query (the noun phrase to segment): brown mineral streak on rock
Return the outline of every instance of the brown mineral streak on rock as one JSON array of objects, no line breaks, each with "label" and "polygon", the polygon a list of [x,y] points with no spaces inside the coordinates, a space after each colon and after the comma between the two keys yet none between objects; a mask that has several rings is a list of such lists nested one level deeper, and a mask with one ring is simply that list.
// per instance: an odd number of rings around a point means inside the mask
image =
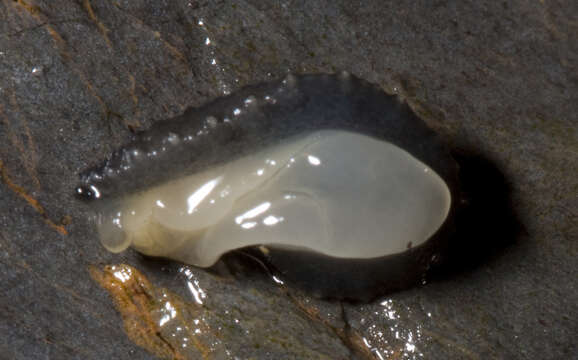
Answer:
[{"label": "brown mineral streak on rock", "polygon": [[[153,313],[169,302],[175,307],[177,314],[181,314],[187,305],[180,297],[162,289],[156,289],[144,275],[129,265],[122,264],[115,266],[105,266],[103,270],[93,266],[89,267],[90,276],[111,295],[116,308],[123,320],[125,332],[134,343],[150,352],[156,356],[165,359],[188,359],[189,357],[179,342],[180,340],[163,336],[158,320]],[[198,352],[199,356],[203,359],[211,359],[212,349],[201,341],[194,333],[190,332],[187,335]],[[115,273],[131,274],[122,280],[117,277]],[[167,299],[162,302],[158,300],[158,294]],[[209,328],[205,326],[202,331],[209,332]],[[184,319],[178,319],[180,323],[184,323]]]},{"label": "brown mineral streak on rock", "polygon": [[[128,128],[134,130],[139,129],[143,126],[138,119],[141,115],[141,111],[139,106],[139,101],[138,97],[136,93],[136,85],[137,87],[135,76],[127,71],[127,76],[129,80],[130,85],[128,91],[129,89],[129,95],[133,103],[133,115],[130,120],[122,118]],[[145,91],[147,90],[143,88]]]},{"label": "brown mineral streak on rock", "polygon": [[180,60],[183,63],[188,66],[188,63],[186,57],[173,45],[163,38],[163,37],[160,32],[156,31],[152,31],[155,38],[159,39],[162,43],[176,59]]},{"label": "brown mineral streak on rock", "polygon": [[108,36],[108,32],[110,32],[110,31],[97,17],[93,10],[91,5],[90,0],[84,0],[83,5],[88,14],[90,19],[94,22],[103,36],[107,45],[111,50],[112,48],[112,44]]},{"label": "brown mineral streak on rock", "polygon": [[64,39],[56,29],[50,25],[49,17],[45,15],[39,6],[32,5],[22,0],[15,1],[15,3],[24,9],[46,29],[53,39],[63,61],[70,66],[71,70],[76,74],[82,83],[88,90],[91,95],[97,100],[100,105],[105,116],[109,116],[110,112],[108,106],[103,99],[97,92],[95,88],[79,66],[72,60],[72,56],[67,49],[68,45]]},{"label": "brown mineral streak on rock", "polygon": [[[26,171],[34,183],[36,190],[40,190],[40,182],[37,176],[36,166],[38,161],[38,156],[36,152],[36,146],[29,127],[25,119],[23,117],[19,124],[22,126],[24,135],[26,136],[26,144],[24,144],[20,137],[15,133],[13,124],[9,121],[8,117],[2,116],[2,120],[7,127],[11,143],[19,152]],[[9,97],[11,105],[20,113],[20,109],[13,93],[11,93]],[[3,108],[0,104],[0,115],[3,115]]]},{"label": "brown mineral streak on rock", "polygon": [[11,190],[21,197],[41,215],[45,223],[58,232],[62,235],[68,235],[66,228],[61,224],[57,224],[48,217],[45,210],[39,202],[25,191],[25,189],[18,185],[13,182],[10,178],[2,160],[0,160],[0,181],[4,183]]},{"label": "brown mineral streak on rock", "polygon": [[59,47],[65,44],[64,39],[60,35],[50,24],[47,16],[43,13],[42,9],[38,6],[30,4],[27,2],[22,0],[18,0],[14,2],[16,4],[25,10],[35,19],[39,21],[39,26],[44,26],[52,37]]},{"label": "brown mineral streak on rock", "polygon": [[124,12],[126,16],[127,16],[136,21],[141,27],[145,28],[149,31],[151,31],[152,35],[157,39],[168,49],[170,54],[176,59],[180,61],[184,66],[185,72],[190,72],[191,67],[186,57],[177,47],[173,45],[163,37],[161,33],[141,19],[132,14],[122,7],[117,4],[115,4],[116,7]]},{"label": "brown mineral streak on rock", "polygon": [[[348,325],[342,328],[336,327],[332,325],[320,315],[319,309],[317,307],[308,305],[297,296],[288,291],[286,293],[297,307],[299,309],[310,319],[323,325],[332,331],[352,353],[362,358],[369,360],[375,359],[375,355],[371,351],[363,342],[363,336],[355,329],[350,328]],[[396,359],[396,356],[389,358],[392,359]]]},{"label": "brown mineral streak on rock", "polygon": [[130,96],[135,106],[135,112],[139,111],[137,106],[139,102],[138,98],[136,95],[136,81],[134,75],[128,73],[128,75],[130,83],[130,89],[129,87],[130,92]]}]

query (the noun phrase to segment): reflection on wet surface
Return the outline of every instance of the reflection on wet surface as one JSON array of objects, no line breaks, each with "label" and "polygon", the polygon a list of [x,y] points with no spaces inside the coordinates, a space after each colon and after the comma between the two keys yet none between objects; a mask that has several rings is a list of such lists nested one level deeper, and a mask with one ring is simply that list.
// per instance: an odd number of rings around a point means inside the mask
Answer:
[{"label": "reflection on wet surface", "polygon": [[[179,267],[177,276],[183,280],[183,285],[190,297],[177,295],[179,289],[171,290],[155,287],[143,274],[133,267],[123,264],[90,269],[91,275],[111,296],[117,310],[121,315],[127,336],[136,344],[162,359],[240,359],[250,357],[259,358],[266,357],[276,346],[275,353],[283,353],[292,358],[341,359],[427,359],[428,350],[433,346],[447,347],[452,344],[445,344],[426,328],[433,323],[432,314],[422,309],[418,311],[389,298],[366,305],[356,305],[312,299],[286,288],[284,284],[271,281],[271,289],[277,290],[271,298],[261,297],[252,289],[237,289],[246,303],[236,303],[225,306],[218,300],[211,303],[211,284],[205,284],[204,278],[197,276],[195,269],[187,266]],[[296,331],[301,331],[304,326],[312,326],[316,334],[323,338],[332,337],[337,345],[323,350],[316,339],[311,339],[311,344],[305,344],[296,339]],[[266,300],[270,305],[271,311],[263,311],[259,316],[253,313],[253,302]],[[272,329],[270,338],[258,337],[256,329],[265,326]],[[295,328],[288,322],[295,322],[295,318],[302,319],[302,326]],[[280,304],[286,309],[281,312],[274,310]]]},{"label": "reflection on wet surface", "polygon": [[[374,354],[377,359],[419,359],[424,357],[423,347],[427,346],[429,339],[423,335],[421,324],[417,323],[413,326],[406,326],[411,317],[411,309],[400,306],[391,299],[380,301],[374,308],[373,317],[371,321],[361,318],[359,322],[360,330],[363,334],[363,341],[365,346]],[[427,313],[430,317],[432,313]]]},{"label": "reflection on wet surface", "polygon": [[220,326],[212,323],[211,314],[199,304],[184,301],[181,297],[163,288],[155,288],[136,268],[126,265],[107,266],[101,270],[94,267],[90,269],[91,275],[112,297],[115,305],[123,319],[125,332],[132,341],[159,357],[165,359],[201,359],[230,358],[229,353],[219,336]]},{"label": "reflection on wet surface", "polygon": [[[338,339],[323,340],[330,346],[317,345],[315,338],[317,334],[312,336],[310,343],[301,342],[298,331],[309,331],[309,320],[288,308],[286,313],[262,308],[263,304],[273,304],[275,298],[270,299],[251,289],[242,295],[246,300],[225,305],[216,302],[208,304],[210,297],[191,269],[185,266],[178,271],[190,296],[181,296],[172,291],[164,288],[157,288],[139,271],[133,267],[123,264],[90,269],[91,275],[110,295],[117,310],[122,318],[125,332],[134,343],[160,358],[167,359],[223,359],[268,358],[273,354],[286,354],[288,358],[325,359],[346,358],[347,349],[341,345]],[[328,339],[322,326],[318,330],[320,338]],[[260,331],[266,326],[272,328],[265,337]]]}]

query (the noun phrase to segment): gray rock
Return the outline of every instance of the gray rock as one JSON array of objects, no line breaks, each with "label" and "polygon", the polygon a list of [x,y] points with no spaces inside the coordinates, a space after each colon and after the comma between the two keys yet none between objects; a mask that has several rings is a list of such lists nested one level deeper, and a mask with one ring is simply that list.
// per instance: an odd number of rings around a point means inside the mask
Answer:
[{"label": "gray rock", "polygon": [[[82,358],[153,358],[149,353],[129,340],[109,295],[89,276],[89,266],[126,263],[141,271],[155,287],[167,289],[194,305],[195,298],[187,286],[187,269],[207,295],[204,305],[215,317],[212,323],[232,358],[368,358],[374,357],[475,358],[554,359],[575,357],[578,312],[577,279],[578,137],[578,50],[575,2],[420,2],[410,5],[372,1],[360,5],[350,1],[282,2],[240,1],[114,2],[17,0],[0,3],[0,156],[2,172],[0,187],[0,351],[7,359]],[[511,189],[511,205],[524,229],[511,245],[512,235],[492,239],[489,255],[471,260],[465,246],[462,261],[426,286],[395,294],[368,305],[343,304],[311,300],[289,289],[276,287],[266,276],[230,265],[218,273],[157,263],[131,252],[116,255],[105,252],[85,217],[85,208],[72,197],[79,170],[103,158],[127,139],[131,133],[248,84],[276,78],[288,72],[332,72],[344,69],[403,97],[426,122],[461,152],[478,154],[499,169]],[[240,326],[224,314],[237,313]],[[229,331],[217,328],[230,323]]]}]

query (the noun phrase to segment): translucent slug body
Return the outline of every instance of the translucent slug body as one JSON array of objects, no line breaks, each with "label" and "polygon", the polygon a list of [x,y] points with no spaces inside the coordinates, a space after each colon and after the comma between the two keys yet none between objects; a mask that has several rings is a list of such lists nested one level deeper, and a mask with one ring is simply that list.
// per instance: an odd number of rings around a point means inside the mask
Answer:
[{"label": "translucent slug body", "polygon": [[368,83],[350,76],[307,75],[246,88],[198,109],[189,110],[179,117],[156,125],[113,154],[103,166],[84,172],[77,194],[90,201],[102,243],[109,251],[120,252],[130,246],[147,255],[165,257],[202,267],[211,266],[229,251],[251,247],[259,248],[259,254],[290,281],[320,296],[353,299],[369,298],[380,292],[408,286],[422,276],[443,246],[443,233],[447,231],[454,205],[456,164],[432,132],[403,104]]}]

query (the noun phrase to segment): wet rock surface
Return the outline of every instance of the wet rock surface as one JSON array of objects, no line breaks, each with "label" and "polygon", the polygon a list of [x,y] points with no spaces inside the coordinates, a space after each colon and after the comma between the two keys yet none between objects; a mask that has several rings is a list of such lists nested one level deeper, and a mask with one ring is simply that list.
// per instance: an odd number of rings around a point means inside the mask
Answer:
[{"label": "wet rock surface", "polygon": [[[0,4],[0,351],[7,359],[82,358],[155,358],[141,342],[138,347],[124,329],[126,317],[105,285],[117,279],[109,270],[108,282],[96,282],[94,274],[107,274],[104,266],[126,264],[139,271],[150,287],[126,287],[151,296],[171,314],[159,297],[166,291],[183,303],[191,322],[198,313],[209,314],[202,341],[217,343],[212,351],[182,354],[200,358],[477,358],[548,359],[570,358],[577,352],[575,335],[578,331],[577,272],[578,145],[577,6],[574,2],[420,2],[410,5],[374,1],[359,5],[346,1],[319,2],[201,1],[149,2],[129,1],[5,1]],[[131,251],[116,255],[105,252],[85,217],[85,209],[72,195],[78,171],[99,161],[128,138],[131,133],[248,84],[282,76],[287,73],[332,72],[346,70],[400,96],[459,153],[483,159],[502,175],[512,213],[516,214],[519,231],[499,231],[503,221],[488,223],[487,244],[478,236],[474,245],[458,247],[454,263],[426,286],[386,296],[368,305],[315,301],[275,283],[267,275],[230,261],[213,272],[147,259]],[[206,298],[197,303],[200,289]],[[459,239],[465,245],[472,238]]]}]

